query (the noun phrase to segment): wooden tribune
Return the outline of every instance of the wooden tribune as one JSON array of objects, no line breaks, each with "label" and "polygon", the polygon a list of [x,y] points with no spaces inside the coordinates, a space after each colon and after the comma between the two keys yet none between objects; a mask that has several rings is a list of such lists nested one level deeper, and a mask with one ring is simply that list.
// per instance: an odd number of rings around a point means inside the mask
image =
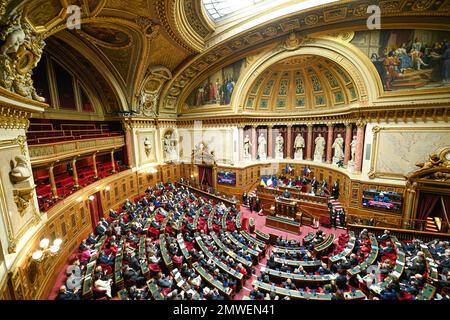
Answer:
[{"label": "wooden tribune", "polygon": [[292,220],[280,217],[272,216],[267,216],[266,219],[266,226],[297,234],[299,234],[300,223],[297,222]]}]

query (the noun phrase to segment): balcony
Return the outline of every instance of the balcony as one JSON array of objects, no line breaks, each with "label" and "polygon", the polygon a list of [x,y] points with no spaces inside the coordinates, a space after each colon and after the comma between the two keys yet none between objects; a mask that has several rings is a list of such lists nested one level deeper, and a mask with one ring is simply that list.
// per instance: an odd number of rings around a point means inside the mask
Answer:
[{"label": "balcony", "polygon": [[28,148],[32,166],[42,165],[43,164],[58,161],[76,156],[81,156],[86,154],[110,150],[122,148],[125,144],[124,136],[113,136],[103,138],[66,141],[35,145],[29,145]]}]

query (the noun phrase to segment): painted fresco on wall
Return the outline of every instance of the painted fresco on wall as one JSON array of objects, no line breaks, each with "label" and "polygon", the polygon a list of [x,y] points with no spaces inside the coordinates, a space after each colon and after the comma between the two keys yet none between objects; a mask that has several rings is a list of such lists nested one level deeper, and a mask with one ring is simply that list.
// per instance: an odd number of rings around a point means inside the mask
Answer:
[{"label": "painted fresco on wall", "polygon": [[230,103],[232,94],[235,86],[240,76],[245,58],[238,61],[225,67],[211,75],[196,88],[191,93],[188,97],[187,104],[192,107],[196,107],[208,105],[226,105]]},{"label": "painted fresco on wall", "polygon": [[441,88],[450,86],[450,32],[446,31],[420,30],[409,29],[407,30],[394,30],[366,31],[356,32],[351,44],[356,46],[364,52],[373,62],[381,78],[385,91],[393,91],[423,89]]}]

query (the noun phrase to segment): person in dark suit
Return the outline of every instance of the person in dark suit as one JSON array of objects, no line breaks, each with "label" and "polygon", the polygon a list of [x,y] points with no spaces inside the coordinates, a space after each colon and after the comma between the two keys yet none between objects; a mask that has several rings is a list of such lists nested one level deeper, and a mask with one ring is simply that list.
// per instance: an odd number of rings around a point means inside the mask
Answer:
[{"label": "person in dark suit", "polygon": [[243,201],[243,204],[246,205],[247,205],[248,197],[247,192],[244,192],[242,197]]},{"label": "person in dark suit", "polygon": [[260,199],[257,197],[256,196],[255,202],[255,206],[254,211],[259,212],[261,209]]},{"label": "person in dark suit", "polygon": [[127,266],[125,272],[124,270],[123,276],[125,281],[129,281],[128,280],[140,287],[144,286],[146,284],[146,280],[145,277],[140,276],[139,273],[129,266]]},{"label": "person in dark suit", "polygon": [[282,198],[283,197],[288,199],[291,198],[291,192],[286,189],[282,194]]},{"label": "person in dark suit", "polygon": [[58,294],[56,298],[56,300],[80,300],[80,298],[78,294],[77,295],[78,291],[76,288],[73,292],[67,289],[65,285],[61,286]]},{"label": "person in dark suit", "polygon": [[339,197],[339,183],[336,181],[335,181],[332,187],[332,196],[335,198],[333,199],[338,199]]},{"label": "person in dark suit", "polygon": [[259,290],[258,286],[254,286],[252,291],[251,291],[250,295],[249,295],[251,299],[256,300],[260,300],[264,298],[264,294],[261,292]]},{"label": "person in dark suit", "polygon": [[331,216],[330,214],[330,226],[334,227],[335,229],[336,227],[336,223],[337,213],[335,209],[331,209],[330,212]]},{"label": "person in dark suit", "polygon": [[311,182],[311,187],[315,189],[316,190],[318,186],[318,180],[317,182],[316,177],[314,177]]},{"label": "person in dark suit", "polygon": [[252,213],[254,209],[254,207],[253,203],[254,197],[249,197],[249,201],[248,203],[251,214]]},{"label": "person in dark suit", "polygon": [[345,227],[345,211],[342,209],[338,212],[338,216],[340,224],[341,227]]}]

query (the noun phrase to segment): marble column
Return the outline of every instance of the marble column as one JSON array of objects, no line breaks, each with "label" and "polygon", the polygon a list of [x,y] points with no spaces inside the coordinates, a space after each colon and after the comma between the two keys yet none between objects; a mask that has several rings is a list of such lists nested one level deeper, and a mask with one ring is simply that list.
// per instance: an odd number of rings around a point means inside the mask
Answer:
[{"label": "marble column", "polygon": [[74,187],[77,188],[79,187],[79,183],[78,178],[76,164],[76,158],[77,157],[73,158],[72,163],[73,179],[74,183]]},{"label": "marble column", "polygon": [[344,165],[347,165],[351,155],[351,146],[350,146],[352,139],[352,130],[353,126],[351,123],[347,123],[349,124],[346,124],[345,141],[344,158]]},{"label": "marble column", "polygon": [[357,141],[355,153],[355,172],[356,172],[360,173],[362,168],[363,151],[364,147],[364,139],[365,125],[366,125],[365,121],[361,120],[360,119],[357,123]]},{"label": "marble column", "polygon": [[241,163],[244,159],[244,128],[243,126],[239,126],[238,129],[238,135],[239,143],[238,141],[239,151],[239,160]]},{"label": "marble column", "polygon": [[332,162],[332,153],[333,135],[333,124],[329,124],[328,127],[327,135],[326,154],[326,162],[329,164],[333,163]]},{"label": "marble column", "polygon": [[130,129],[127,129],[125,132],[126,151],[126,152],[128,168],[131,168],[135,166],[134,160],[132,147],[133,143],[132,134]]},{"label": "marble column", "polygon": [[292,125],[288,124],[290,125],[287,125],[287,131],[286,148],[286,158],[288,159],[292,159]]},{"label": "marble column", "polygon": [[54,176],[54,164],[52,163],[49,168],[49,177],[52,194],[54,199],[57,199],[58,197],[57,189]]},{"label": "marble column", "polygon": [[411,225],[411,219],[412,215],[413,203],[416,191],[415,190],[416,185],[417,187],[417,183],[413,183],[411,186],[409,182],[407,182],[407,186],[406,193],[407,194],[406,199],[407,199],[406,204],[404,211],[404,215],[402,224],[403,228],[408,229],[413,229],[411,228],[415,225]]},{"label": "marble column", "polygon": [[115,163],[114,154],[114,150],[112,150],[111,153],[112,171],[112,173],[115,173],[116,172]]},{"label": "marble column", "polygon": [[274,159],[273,146],[273,127],[274,126],[270,125],[268,127],[268,147],[268,158],[270,159]]},{"label": "marble column", "polygon": [[252,125],[251,131],[252,149],[252,158],[253,160],[257,160],[257,140],[258,140],[257,136],[256,125],[254,125],[253,127]]},{"label": "marble column", "polygon": [[97,179],[98,177],[98,173],[96,161],[96,153],[94,153],[93,156],[93,162],[94,178]]},{"label": "marble column", "polygon": [[307,124],[307,145],[306,160],[311,161],[312,159],[313,141],[313,125],[311,124]]}]

